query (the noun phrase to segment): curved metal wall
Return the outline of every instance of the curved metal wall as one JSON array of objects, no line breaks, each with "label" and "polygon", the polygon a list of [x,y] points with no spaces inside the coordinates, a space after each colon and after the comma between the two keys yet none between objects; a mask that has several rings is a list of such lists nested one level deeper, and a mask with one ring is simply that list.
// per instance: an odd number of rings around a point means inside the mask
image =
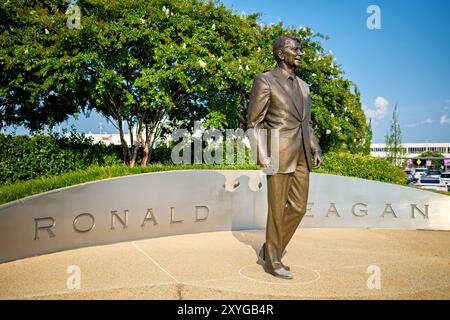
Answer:
[{"label": "curved metal wall", "polygon": [[[0,206],[0,263],[35,255],[80,247],[171,235],[241,229],[257,229],[265,227],[267,206],[266,193],[266,179],[259,171],[241,170],[186,170],[143,174],[116,178],[87,183],[57,190],[26,198]],[[303,219],[301,227],[354,227],[433,229],[450,230],[450,197],[405,187],[354,178],[312,173],[307,216]]]}]

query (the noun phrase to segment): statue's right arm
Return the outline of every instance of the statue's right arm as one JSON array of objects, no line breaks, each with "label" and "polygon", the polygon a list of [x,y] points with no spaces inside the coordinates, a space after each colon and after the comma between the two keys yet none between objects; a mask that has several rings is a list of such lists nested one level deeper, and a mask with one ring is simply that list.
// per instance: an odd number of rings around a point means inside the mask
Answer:
[{"label": "statue's right arm", "polygon": [[263,163],[268,160],[267,143],[267,132],[262,132],[264,120],[270,103],[270,87],[268,82],[264,75],[258,75],[254,81],[250,95],[250,100],[248,110],[248,119],[249,139],[253,140],[253,145],[257,146],[260,162]]}]

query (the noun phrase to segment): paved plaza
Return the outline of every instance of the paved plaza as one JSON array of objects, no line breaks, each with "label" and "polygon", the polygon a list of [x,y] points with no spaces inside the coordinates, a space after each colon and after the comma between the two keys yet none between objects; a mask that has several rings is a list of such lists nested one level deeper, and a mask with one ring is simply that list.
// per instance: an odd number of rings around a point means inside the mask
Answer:
[{"label": "paved plaza", "polygon": [[[69,250],[0,264],[0,299],[7,299],[450,299],[450,232],[440,231],[373,229],[310,229],[298,229],[289,246],[283,262],[291,267],[294,274],[294,280],[283,280],[264,273],[262,266],[257,263],[257,253],[264,239],[264,230],[254,230],[218,232],[165,237]],[[68,289],[71,273],[75,265],[80,269],[80,288]]]}]

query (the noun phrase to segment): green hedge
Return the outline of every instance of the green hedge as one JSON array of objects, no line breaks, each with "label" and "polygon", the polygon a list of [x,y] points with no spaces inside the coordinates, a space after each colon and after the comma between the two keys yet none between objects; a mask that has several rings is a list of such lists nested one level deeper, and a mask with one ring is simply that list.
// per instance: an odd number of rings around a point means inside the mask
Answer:
[{"label": "green hedge", "polygon": [[121,162],[121,150],[120,146],[100,144],[94,144],[93,140],[78,134],[72,133],[68,136],[43,136],[45,135],[31,137],[27,136],[0,135],[0,183],[3,184],[32,179],[37,177],[57,175],[66,172],[82,170],[91,165],[99,165],[99,166],[116,164]]},{"label": "green hedge", "polygon": [[[1,160],[0,171],[1,193],[0,198],[2,203],[33,194],[84,182],[116,176],[166,170],[193,169],[259,169],[256,165],[249,164],[235,165],[176,165],[170,164],[170,157],[171,147],[161,146],[154,150],[152,157],[153,161],[165,162],[166,164],[152,164],[146,167],[140,167],[130,168],[122,165],[122,158],[121,147],[114,145],[94,144],[92,140],[80,135],[72,133],[69,137],[57,136],[37,136],[33,137],[21,136],[0,135],[0,152]],[[347,152],[329,152],[323,156],[324,160],[322,167],[314,172],[356,177],[401,185],[406,185],[406,176],[402,169],[385,160],[369,156],[351,154]]]},{"label": "green hedge", "polygon": [[33,179],[26,181],[20,181],[14,184],[0,186],[0,204],[16,200],[25,197],[56,189],[92,181],[122,176],[152,172],[175,170],[187,170],[196,169],[209,170],[213,169],[217,170],[221,169],[234,170],[257,170],[259,166],[246,164],[238,165],[215,165],[199,164],[187,165],[159,164],[151,164],[145,167],[138,166],[131,168],[122,164],[101,167],[94,165],[79,171],[63,173],[60,175],[49,177],[42,177]]},{"label": "green hedge", "polygon": [[365,155],[357,155],[346,152],[330,152],[323,155],[324,162],[320,169],[314,171],[320,173],[326,173],[338,175],[355,177],[402,185],[406,185],[407,181],[407,177],[403,170],[387,160]]}]

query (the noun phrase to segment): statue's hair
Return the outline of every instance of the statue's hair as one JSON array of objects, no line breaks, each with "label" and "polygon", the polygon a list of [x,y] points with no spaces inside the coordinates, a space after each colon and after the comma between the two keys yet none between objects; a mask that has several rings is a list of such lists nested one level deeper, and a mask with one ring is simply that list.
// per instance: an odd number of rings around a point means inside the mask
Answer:
[{"label": "statue's hair", "polygon": [[284,49],[286,45],[286,42],[293,40],[299,43],[300,45],[301,41],[300,38],[296,36],[286,35],[288,36],[284,36],[276,40],[273,45],[273,55],[277,62],[277,65],[280,61],[280,59],[278,55],[279,51]]}]

